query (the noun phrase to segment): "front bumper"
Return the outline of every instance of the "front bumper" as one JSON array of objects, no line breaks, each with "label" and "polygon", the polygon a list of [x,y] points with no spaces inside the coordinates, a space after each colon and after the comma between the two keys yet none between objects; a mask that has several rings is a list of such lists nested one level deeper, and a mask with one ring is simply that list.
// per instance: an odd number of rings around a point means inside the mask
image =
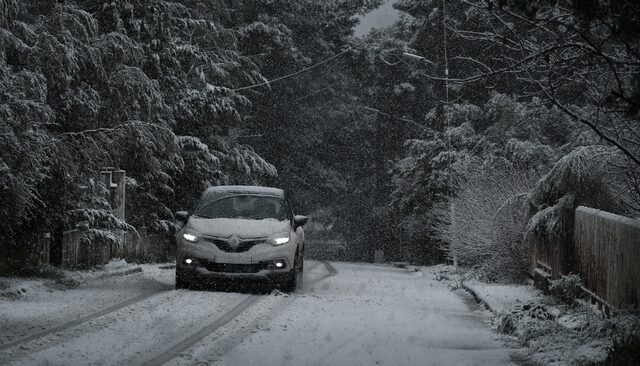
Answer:
[{"label": "front bumper", "polygon": [[[181,240],[178,244],[176,267],[182,277],[188,280],[249,280],[281,282],[289,278],[293,267],[296,250],[296,245],[292,243],[276,246],[265,244],[256,245],[248,251],[240,253],[225,252],[219,249],[214,245],[206,242],[192,243]],[[282,268],[277,268],[275,262],[280,262],[284,264]],[[187,258],[191,260],[190,264],[186,263]]]},{"label": "front bumper", "polygon": [[211,270],[199,264],[185,265],[176,266],[185,280],[196,281],[202,281],[231,280],[244,280],[280,283],[286,281],[291,276],[291,267],[285,270],[276,270],[262,269],[256,272],[252,272],[248,271],[244,272],[231,272],[223,270],[219,271]]}]

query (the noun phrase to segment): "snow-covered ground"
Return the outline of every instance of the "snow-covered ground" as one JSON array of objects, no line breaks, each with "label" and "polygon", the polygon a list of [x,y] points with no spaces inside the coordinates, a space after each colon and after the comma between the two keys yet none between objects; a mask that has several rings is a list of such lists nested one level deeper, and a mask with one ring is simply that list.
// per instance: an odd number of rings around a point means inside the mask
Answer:
[{"label": "snow-covered ground", "polygon": [[449,283],[459,285],[471,292],[494,312],[493,327],[497,332],[508,335],[515,345],[527,348],[524,359],[535,364],[560,366],[569,365],[592,365],[604,361],[611,347],[613,339],[623,339],[631,334],[640,334],[640,318],[629,314],[622,314],[606,319],[602,313],[589,303],[579,299],[574,304],[566,304],[551,296],[545,295],[530,284],[507,284],[485,283],[475,278],[473,271],[466,273],[462,269],[440,268],[440,272],[448,272]]},{"label": "snow-covered ground", "polygon": [[506,284],[484,283],[474,280],[464,282],[465,286],[477,294],[487,305],[492,311],[499,312],[510,306],[520,303],[530,303],[538,301],[544,298],[541,292],[529,284]]},{"label": "snow-covered ground", "polygon": [[[490,329],[491,314],[485,310],[479,310],[469,296],[459,291],[453,291],[430,271],[410,271],[390,266],[307,261],[303,288],[291,296],[277,292],[269,294],[248,294],[228,292],[173,290],[173,270],[151,265],[142,266],[143,271],[122,276],[103,277],[95,274],[85,276],[78,288],[54,289],[34,284],[26,293],[17,297],[0,297],[0,364],[67,365],[173,364],[268,365],[512,365],[512,356],[517,350],[508,349]],[[4,287],[14,290],[16,282]],[[126,270],[128,265],[121,263],[120,267]]]}]

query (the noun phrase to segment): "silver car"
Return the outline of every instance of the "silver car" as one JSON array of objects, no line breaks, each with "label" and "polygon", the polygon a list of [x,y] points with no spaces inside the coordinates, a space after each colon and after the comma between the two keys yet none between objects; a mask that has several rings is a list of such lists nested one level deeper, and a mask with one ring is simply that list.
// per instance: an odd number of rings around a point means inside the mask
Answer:
[{"label": "silver car", "polygon": [[185,225],[177,234],[176,288],[186,288],[194,282],[206,281],[213,284],[225,280],[249,280],[253,282],[265,282],[275,284],[284,291],[294,291],[302,277],[304,254],[304,235],[303,226],[309,218],[303,216],[294,216],[291,206],[283,190],[274,188],[247,186],[220,186],[207,189],[192,213],[181,211],[176,213],[176,218]]}]

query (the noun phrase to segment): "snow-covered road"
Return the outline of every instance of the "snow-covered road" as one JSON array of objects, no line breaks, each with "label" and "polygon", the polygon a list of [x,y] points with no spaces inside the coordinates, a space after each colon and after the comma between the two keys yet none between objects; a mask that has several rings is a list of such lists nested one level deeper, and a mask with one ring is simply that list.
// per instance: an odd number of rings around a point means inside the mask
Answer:
[{"label": "snow-covered road", "polygon": [[213,364],[223,365],[511,365],[510,352],[490,330],[488,312],[476,309],[466,294],[451,291],[428,271],[412,272],[388,266],[307,261],[303,286],[295,295],[173,290],[173,271],[146,265],[142,273],[93,281],[79,288],[65,291],[39,292],[17,299],[0,299],[0,364],[33,365]]}]

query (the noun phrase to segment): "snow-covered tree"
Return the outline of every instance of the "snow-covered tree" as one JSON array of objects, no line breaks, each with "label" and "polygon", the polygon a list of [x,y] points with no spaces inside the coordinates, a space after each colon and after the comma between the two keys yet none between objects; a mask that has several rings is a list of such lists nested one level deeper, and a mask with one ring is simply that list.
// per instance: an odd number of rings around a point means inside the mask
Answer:
[{"label": "snow-covered tree", "polygon": [[[0,93],[0,148],[0,179],[3,199],[0,205],[3,245],[13,245],[35,228],[40,231],[57,231],[79,226],[85,229],[88,238],[108,238],[111,231],[132,228],[113,217],[106,202],[100,199],[100,186],[89,184],[106,165],[127,170],[128,179],[127,222],[137,226],[145,225],[155,231],[168,232],[173,229],[173,211],[177,208],[190,208],[206,186],[223,182],[259,180],[276,174],[276,170],[245,143],[238,142],[237,134],[243,127],[251,103],[231,89],[263,80],[256,65],[237,50],[238,33],[222,24],[227,20],[218,10],[221,4],[169,1],[78,1],[71,3],[42,2],[0,1],[0,77],[3,87]],[[181,179],[190,180],[191,184],[180,184]]]}]

